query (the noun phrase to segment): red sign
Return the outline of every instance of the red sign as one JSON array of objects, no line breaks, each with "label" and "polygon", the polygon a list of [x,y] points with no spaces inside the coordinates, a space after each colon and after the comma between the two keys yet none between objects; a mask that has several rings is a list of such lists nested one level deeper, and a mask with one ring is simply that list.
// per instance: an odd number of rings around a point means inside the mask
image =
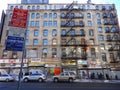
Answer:
[{"label": "red sign", "polygon": [[27,20],[28,10],[18,9],[19,8],[14,8],[14,9],[11,21],[10,22],[10,26],[22,28],[26,28],[26,24]]}]

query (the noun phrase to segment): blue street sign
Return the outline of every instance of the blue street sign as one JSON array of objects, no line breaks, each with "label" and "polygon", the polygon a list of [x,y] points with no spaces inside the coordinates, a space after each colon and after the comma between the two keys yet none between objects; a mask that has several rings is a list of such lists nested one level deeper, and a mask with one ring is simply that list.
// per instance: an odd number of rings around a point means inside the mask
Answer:
[{"label": "blue street sign", "polygon": [[24,38],[23,37],[19,37],[9,36],[7,38],[6,44],[6,48],[5,49],[9,51],[22,51],[23,49],[24,42]]}]

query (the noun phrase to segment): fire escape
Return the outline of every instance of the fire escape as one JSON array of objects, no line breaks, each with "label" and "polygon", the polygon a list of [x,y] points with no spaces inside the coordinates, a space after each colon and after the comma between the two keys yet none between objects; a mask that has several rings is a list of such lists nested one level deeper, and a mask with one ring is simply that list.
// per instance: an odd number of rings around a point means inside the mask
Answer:
[{"label": "fire escape", "polygon": [[[119,66],[120,68],[119,64],[120,60],[120,34],[118,20],[117,16],[116,16],[114,8],[113,8],[108,12],[109,16],[105,15],[102,17],[107,20],[106,21],[105,23],[104,21],[104,25],[108,26],[111,25],[112,26],[111,29],[106,29],[105,33],[107,34],[106,38],[108,43],[109,43],[108,51],[109,53],[109,59],[111,70],[112,68],[117,69]],[[111,13],[112,12],[114,13]]]},{"label": "fire escape", "polygon": [[[61,58],[62,62],[66,61],[70,62],[75,61],[76,63],[75,67],[76,65],[77,67],[77,60],[86,60],[87,58],[86,50],[87,46],[85,39],[85,35],[84,30],[80,32],[83,32],[81,33],[82,34],[78,33],[77,28],[79,28],[79,30],[84,27],[83,18],[83,16],[77,16],[76,17],[75,12],[78,12],[78,9],[74,7],[74,3],[73,3],[69,5],[68,6],[66,9],[61,9],[61,12],[65,12],[66,14],[63,16],[61,16],[61,20],[64,21],[64,24],[61,23],[61,27],[62,31],[64,29],[66,30],[64,34],[62,32],[61,35]],[[80,19],[80,21],[79,22],[75,21],[77,20]],[[88,65],[84,66],[86,68],[87,66]]]}]

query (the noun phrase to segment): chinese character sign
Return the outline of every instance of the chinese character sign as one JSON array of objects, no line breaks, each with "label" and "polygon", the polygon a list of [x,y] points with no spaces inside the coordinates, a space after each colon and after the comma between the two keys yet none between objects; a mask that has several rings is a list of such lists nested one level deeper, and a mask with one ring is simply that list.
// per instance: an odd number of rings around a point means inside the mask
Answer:
[{"label": "chinese character sign", "polygon": [[10,26],[21,28],[26,28],[27,17],[28,15],[28,10],[26,10],[15,8],[13,12],[12,18],[10,22]]}]

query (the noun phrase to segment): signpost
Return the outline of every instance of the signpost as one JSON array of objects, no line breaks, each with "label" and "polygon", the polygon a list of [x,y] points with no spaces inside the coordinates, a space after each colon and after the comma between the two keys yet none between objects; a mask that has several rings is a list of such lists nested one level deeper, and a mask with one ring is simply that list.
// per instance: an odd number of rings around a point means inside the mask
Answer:
[{"label": "signpost", "polygon": [[25,47],[26,33],[26,28],[27,22],[28,10],[18,9],[19,8],[14,8],[14,9],[13,13],[12,18],[9,25],[11,26],[9,30],[8,36],[6,41],[6,45],[5,49],[9,51],[22,51],[22,58],[20,70],[19,75],[19,80],[17,90],[21,89],[20,88],[21,81],[22,71],[23,66],[24,62],[23,63],[25,51]]}]

